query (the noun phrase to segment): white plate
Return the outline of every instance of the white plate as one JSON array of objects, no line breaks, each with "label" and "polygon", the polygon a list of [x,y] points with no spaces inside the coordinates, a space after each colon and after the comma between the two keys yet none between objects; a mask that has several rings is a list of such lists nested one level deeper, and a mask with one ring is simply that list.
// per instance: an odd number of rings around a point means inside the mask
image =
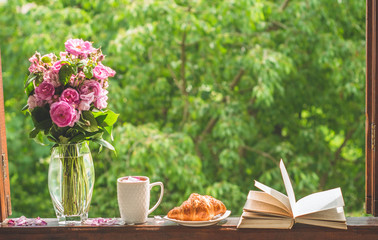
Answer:
[{"label": "white plate", "polygon": [[167,216],[164,217],[164,219],[172,221],[184,226],[195,227],[200,227],[214,225],[221,221],[222,220],[227,218],[231,213],[230,209],[229,211],[228,209],[224,214],[216,217],[210,220],[206,221],[185,221],[174,219],[172,219]]}]

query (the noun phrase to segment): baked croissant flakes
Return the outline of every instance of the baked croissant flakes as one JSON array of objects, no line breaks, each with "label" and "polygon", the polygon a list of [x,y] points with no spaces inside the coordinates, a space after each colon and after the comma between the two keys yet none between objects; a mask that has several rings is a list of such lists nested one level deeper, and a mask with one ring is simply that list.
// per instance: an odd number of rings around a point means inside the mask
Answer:
[{"label": "baked croissant flakes", "polygon": [[197,194],[198,193],[192,193],[189,198],[189,199],[183,202],[180,207],[176,207],[168,212],[168,217],[174,219],[186,221],[204,221],[211,220],[215,216],[219,214],[223,214],[226,212],[226,208],[224,204],[220,201],[210,196]]}]

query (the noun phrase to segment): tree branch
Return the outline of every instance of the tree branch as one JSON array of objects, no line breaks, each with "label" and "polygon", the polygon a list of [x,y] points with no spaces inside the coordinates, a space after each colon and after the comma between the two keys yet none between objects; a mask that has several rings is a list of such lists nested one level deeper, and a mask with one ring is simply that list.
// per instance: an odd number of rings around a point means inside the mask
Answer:
[{"label": "tree branch", "polygon": [[239,92],[239,94],[243,94],[249,92],[251,92],[253,89],[253,87],[249,87],[249,88],[240,89]]},{"label": "tree branch", "polygon": [[186,40],[186,36],[187,34],[185,30],[182,37],[182,40],[180,44],[181,50],[181,58],[180,56],[181,61],[181,65],[180,72],[182,88],[184,90],[185,94],[186,95],[187,95],[186,88],[186,79],[185,74],[186,66],[185,68],[186,62],[186,46],[185,44]]},{"label": "tree branch", "polygon": [[230,87],[230,90],[234,90],[234,89],[240,81],[245,72],[246,71],[242,68],[241,68],[238,73],[234,78],[229,87]]},{"label": "tree branch", "polygon": [[341,152],[343,148],[344,148],[347,143],[347,142],[352,136],[355,131],[355,129],[351,129],[347,134],[345,137],[343,142],[336,151],[334,155],[335,157],[334,156],[334,161],[331,162],[331,166],[335,166],[334,165],[340,158]]},{"label": "tree branch", "polygon": [[266,32],[275,31],[279,29],[289,29],[287,28],[289,27],[284,24],[280,22],[274,21],[272,21],[268,28],[265,30],[268,31]]},{"label": "tree branch", "polygon": [[[271,31],[275,31],[279,29],[287,29],[288,27],[284,24],[280,22],[274,21],[271,22],[266,30],[266,31],[270,32]],[[288,5],[290,0],[285,0],[281,5],[278,10],[278,12],[282,12],[286,9]]]},{"label": "tree branch", "polygon": [[176,75],[170,65],[168,63],[167,67],[170,72],[171,76],[174,81],[174,82],[179,89],[181,93],[182,91],[183,93],[182,86],[179,81]]},{"label": "tree branch", "polygon": [[[341,158],[341,153],[343,148],[344,148],[348,141],[352,136],[356,129],[355,128],[351,128],[347,133],[342,144],[341,144],[335,152],[334,155],[334,159],[330,161],[330,166],[333,167],[334,167]],[[323,189],[325,186],[328,179],[328,173],[330,172],[326,171],[321,177],[319,181],[319,189]]]},{"label": "tree branch", "polygon": [[279,9],[280,12],[281,10],[281,12],[285,10],[288,5],[290,0],[285,0],[282,4]]},{"label": "tree branch", "polygon": [[242,148],[251,152],[254,152],[264,157],[269,159],[275,163],[275,164],[279,165],[279,161],[273,157],[273,156],[266,152],[253,148],[249,146],[242,146]]},{"label": "tree branch", "polygon": [[[196,142],[198,142],[202,141],[203,137],[208,134],[211,133],[212,130],[215,126],[219,119],[219,117],[214,117],[210,119],[205,128],[200,135],[196,138]],[[231,91],[232,90],[233,90],[240,81],[245,72],[244,68],[240,69],[238,73],[233,79],[229,86]],[[222,100],[223,101],[227,100],[226,99],[226,96],[224,96]]]},{"label": "tree branch", "polygon": [[[219,117],[212,117],[206,125],[206,126],[199,136],[198,134],[198,136],[195,139],[195,145],[196,151],[198,156],[202,156],[201,155],[199,148],[199,145],[202,141],[204,137],[208,134],[210,134],[217,123],[219,119]],[[234,89],[240,81],[245,72],[246,71],[242,68],[241,68],[238,73],[233,79],[229,86],[230,90],[234,90]],[[224,96],[222,100],[224,103],[226,100],[226,96]]]},{"label": "tree branch", "polygon": [[185,68],[186,62],[186,47],[185,43],[187,34],[185,30],[182,37],[182,40],[180,44],[181,48],[181,66],[180,70],[181,82],[181,91],[184,96],[184,104],[183,117],[180,125],[183,127],[187,120],[189,115],[189,105],[188,94],[186,90],[187,87],[185,74],[186,66]]},{"label": "tree branch", "polygon": [[212,130],[215,126],[219,119],[219,117],[215,117],[217,118],[211,118],[207,124],[205,128],[198,137],[197,137],[195,142],[198,143],[200,143],[203,139],[203,137],[210,133],[211,133]]}]

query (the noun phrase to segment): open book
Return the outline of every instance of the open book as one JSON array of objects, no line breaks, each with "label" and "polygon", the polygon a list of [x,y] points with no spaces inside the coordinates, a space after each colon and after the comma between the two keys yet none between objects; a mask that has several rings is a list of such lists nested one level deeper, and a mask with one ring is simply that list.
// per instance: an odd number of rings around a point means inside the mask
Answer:
[{"label": "open book", "polygon": [[248,195],[247,200],[243,209],[243,213],[237,228],[272,228],[291,229],[295,222],[332,228],[347,229],[346,220],[343,209],[344,204],[341,189],[337,188],[312,194],[296,201],[294,191],[286,169],[281,159],[280,168],[286,191],[287,196],[261,183],[255,181],[255,186],[262,191],[250,191]]}]

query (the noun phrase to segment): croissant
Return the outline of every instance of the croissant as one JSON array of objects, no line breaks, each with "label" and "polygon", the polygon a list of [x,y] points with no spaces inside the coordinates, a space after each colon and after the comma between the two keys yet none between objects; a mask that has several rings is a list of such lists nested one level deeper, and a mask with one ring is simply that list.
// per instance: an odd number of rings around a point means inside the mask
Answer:
[{"label": "croissant", "polygon": [[222,214],[226,212],[226,208],[224,204],[220,201],[210,196],[204,195],[204,196],[196,193],[192,193],[189,198],[189,199],[183,202],[180,207],[176,207],[169,211],[167,215],[169,218],[186,221],[204,221],[211,220],[215,215]]}]

